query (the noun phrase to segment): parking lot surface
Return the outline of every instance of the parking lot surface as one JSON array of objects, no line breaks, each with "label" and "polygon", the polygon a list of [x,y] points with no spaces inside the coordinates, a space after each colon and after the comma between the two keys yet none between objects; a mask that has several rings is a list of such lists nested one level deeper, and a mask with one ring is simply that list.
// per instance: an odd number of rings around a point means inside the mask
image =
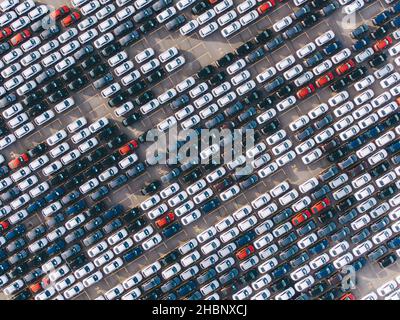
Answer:
[{"label": "parking lot surface", "polygon": [[[205,230],[285,181],[289,183],[291,189],[299,190],[300,185],[311,178],[316,177],[333,164],[325,158],[329,153],[325,153],[316,161],[310,164],[304,164],[300,155],[248,189],[242,191],[234,198],[225,202],[211,213],[202,215],[199,219],[183,227],[181,231],[170,238],[164,240],[156,247],[144,252],[140,257],[131,262],[127,263],[98,282],[82,290],[74,299],[94,299],[102,297],[130,277],[195,237]],[[201,38],[197,32],[184,37],[177,31],[171,32],[166,29],[165,24],[146,35],[124,50],[132,61],[135,56],[146,48],[153,48],[157,55],[172,47],[176,47],[186,60],[185,64],[176,71],[165,76],[161,81],[147,89],[151,89],[155,98],[206,66],[213,63],[225,55],[256,36],[267,28],[271,29],[274,23],[299,9],[290,1],[284,1],[275,8],[238,32],[227,40],[221,36],[220,32],[216,32],[205,38]],[[122,125],[123,118],[115,116],[114,109],[108,106],[108,99],[103,98],[98,90],[91,83],[72,95],[76,106],[66,112],[59,114],[49,122],[40,126],[30,135],[18,140],[1,152],[8,161],[43,141],[78,118],[85,117],[89,124],[102,117],[106,117],[116,124],[121,132],[126,133],[129,139],[135,139],[148,130],[175,113],[167,104],[144,116],[132,126],[126,127]],[[355,15],[355,20],[348,22],[340,8],[330,16],[321,18],[317,24],[304,30],[299,36],[287,41],[279,48],[248,67],[252,79],[267,68],[274,66],[281,60],[301,48],[329,30],[335,33],[335,40],[341,41],[343,48],[350,48],[356,41],[350,37],[350,32],[362,23],[371,25],[371,18],[390,6],[382,0],[369,3]],[[140,189],[172,170],[166,165],[147,166],[145,173],[133,179],[129,179],[126,184],[104,198],[108,209],[121,203],[125,210],[139,206],[149,196],[142,196]],[[383,269],[375,262],[368,262],[366,266],[357,272],[357,288],[342,291],[337,299],[352,292],[357,299],[362,297],[396,277],[399,269],[398,262],[394,261],[389,267]],[[334,94],[327,86],[306,99],[298,101],[287,110],[278,113],[277,118],[295,147],[300,143],[289,128],[289,123],[310,112],[317,106],[328,101]],[[22,220],[28,231],[41,224],[45,224],[50,220],[39,211]],[[144,143],[135,151],[142,162],[146,159],[146,150],[150,143]],[[368,88],[374,90],[376,98],[384,91],[378,81]],[[329,284],[313,298],[319,298],[336,287]],[[64,1],[40,1],[56,8],[64,4],[70,5]],[[214,290],[218,297],[228,299],[232,298],[233,293],[223,296],[221,287]],[[276,294],[289,288],[285,287],[281,289],[271,290],[271,299],[276,298]],[[243,276],[248,270],[239,267],[240,261],[235,261],[235,266]],[[188,20],[195,18],[187,8],[182,12]],[[343,227],[338,221],[339,213],[329,223],[336,223],[338,230]],[[326,235],[329,242],[328,249],[339,243]],[[327,223],[314,218],[318,230]],[[351,243],[350,238],[359,230],[352,230],[346,236],[346,240]],[[351,99],[358,94],[352,87],[348,89]],[[389,56],[389,61],[395,66],[395,70],[399,69],[393,58]],[[157,230],[154,220],[145,218]],[[86,197],[89,208],[95,203]],[[234,0],[233,9],[242,1]],[[297,298],[302,293],[295,291],[293,298]],[[393,141],[399,141],[399,132]],[[334,202],[332,195],[330,191],[328,197]],[[397,166],[391,163],[391,171]],[[204,177],[207,171],[202,167]],[[394,212],[395,205],[389,209]],[[212,255],[207,253],[203,258]],[[5,294],[4,299],[11,297]],[[397,190],[392,197],[398,195]],[[239,291],[244,288],[242,283]],[[181,183],[187,188],[188,184]],[[332,262],[337,258],[331,257]],[[400,181],[397,175],[396,182]],[[169,182],[162,186],[167,187]],[[254,293],[259,292],[253,288]],[[83,247],[83,252],[88,249]],[[393,113],[399,114],[398,110]]]}]

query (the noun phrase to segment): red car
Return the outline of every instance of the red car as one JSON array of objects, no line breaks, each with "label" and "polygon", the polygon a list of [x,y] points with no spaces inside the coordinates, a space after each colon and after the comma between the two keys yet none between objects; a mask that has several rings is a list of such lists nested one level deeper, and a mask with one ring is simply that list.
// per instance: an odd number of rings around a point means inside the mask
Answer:
[{"label": "red car", "polygon": [[311,214],[309,210],[304,210],[304,211],[297,215],[292,219],[292,224],[293,226],[297,226],[298,225],[306,220],[311,217]]},{"label": "red car", "polygon": [[12,28],[7,27],[5,28],[4,29],[0,31],[0,40],[2,40],[9,37],[13,33],[11,29]]},{"label": "red car", "polygon": [[317,203],[311,208],[311,212],[314,214],[316,214],[322,211],[328,207],[331,203],[329,199],[328,198],[324,198],[324,199]]},{"label": "red car", "polygon": [[26,29],[16,35],[12,38],[11,37],[10,41],[9,41],[12,46],[16,46],[22,42],[30,38],[31,36],[31,32],[27,29]]},{"label": "red car", "polygon": [[274,7],[275,5],[275,0],[270,0],[260,5],[257,9],[257,10],[259,14],[263,14]]},{"label": "red car", "polygon": [[7,221],[4,221],[0,222],[0,231],[4,231],[8,229],[9,227],[9,223]]},{"label": "red car", "polygon": [[81,15],[77,12],[73,12],[63,19],[62,22],[61,22],[64,27],[67,27],[80,20],[81,19]]},{"label": "red car", "polygon": [[253,245],[250,245],[240,250],[236,253],[236,257],[240,260],[242,260],[246,258],[255,252],[255,249]]},{"label": "red car", "polygon": [[349,59],[349,60],[342,64],[337,67],[335,71],[336,71],[337,75],[342,75],[350,70],[356,66],[356,64],[354,60],[353,59]]},{"label": "red car", "polygon": [[138,144],[136,140],[132,140],[130,141],[119,149],[119,153],[122,155],[124,155],[128,154],[134,150],[138,147]]},{"label": "red car", "polygon": [[298,99],[304,99],[310,95],[315,92],[315,86],[312,84],[307,85],[309,86],[304,87],[301,89],[297,91],[296,95]]},{"label": "red car", "polygon": [[381,40],[378,41],[373,45],[373,49],[377,52],[381,51],[393,43],[391,36],[387,36]]},{"label": "red car", "polygon": [[350,293],[345,293],[347,294],[342,295],[340,299],[341,300],[356,300],[356,296],[355,298],[354,294]]},{"label": "red car", "polygon": [[317,79],[315,84],[316,84],[317,87],[320,88],[326,85],[334,79],[334,76],[332,72],[328,72],[328,73]]},{"label": "red car", "polygon": [[58,20],[59,19],[63,16],[69,13],[70,13],[70,8],[68,6],[64,5],[62,6],[56,10],[54,12],[50,13],[50,18],[54,20]]},{"label": "red car", "polygon": [[157,220],[155,223],[159,228],[163,228],[175,220],[175,214],[171,212],[169,212],[163,217]]},{"label": "red car", "polygon": [[23,154],[22,154],[18,157],[12,160],[8,163],[8,167],[12,170],[19,168],[19,167],[28,162],[29,162],[29,156],[25,153]]},{"label": "red car", "polygon": [[50,284],[50,279],[46,277],[45,276],[42,280],[29,286],[29,288],[32,293],[36,293],[40,291],[46,287]]}]

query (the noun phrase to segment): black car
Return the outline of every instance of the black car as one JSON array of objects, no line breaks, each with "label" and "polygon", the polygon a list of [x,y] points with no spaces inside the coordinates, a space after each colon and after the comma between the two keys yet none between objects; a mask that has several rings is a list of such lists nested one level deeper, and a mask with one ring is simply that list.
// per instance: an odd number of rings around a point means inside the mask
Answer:
[{"label": "black car", "polygon": [[84,76],[82,76],[68,84],[68,88],[72,91],[75,92],[85,87],[88,82],[88,79]]},{"label": "black car", "polygon": [[350,80],[349,79],[345,77],[345,78],[340,79],[335,82],[331,85],[330,84],[330,89],[335,92],[339,92],[346,88],[350,84]]},{"label": "black car", "polygon": [[48,146],[45,142],[41,142],[43,143],[40,143],[31,149],[27,151],[28,156],[32,159],[39,156],[43,154],[47,151],[48,147]]},{"label": "black car", "polygon": [[271,108],[275,105],[276,101],[276,97],[273,95],[272,95],[265,98],[255,106],[260,109],[267,109]]},{"label": "black car", "polygon": [[208,80],[208,83],[212,86],[217,86],[222,83],[224,82],[227,77],[226,73],[223,71],[221,71]]},{"label": "black car", "polygon": [[281,99],[283,99],[287,97],[291,94],[293,93],[294,87],[291,85],[287,85],[279,89],[276,93],[277,97]]},{"label": "black car", "polygon": [[142,91],[147,87],[147,84],[143,81],[145,80],[141,80],[136,82],[133,85],[127,89],[128,93],[132,96],[134,96],[136,95]]},{"label": "black car", "polygon": [[129,126],[135,123],[141,119],[142,118],[142,114],[137,112],[130,115],[123,120],[122,123],[125,126]]},{"label": "black car", "polygon": [[268,28],[257,35],[254,39],[257,44],[262,45],[269,41],[273,33]]},{"label": "black car", "polygon": [[121,154],[117,151],[108,156],[103,160],[101,161],[101,165],[105,167],[109,167],[116,163],[117,162],[122,158]]},{"label": "black car", "polygon": [[216,64],[221,68],[225,67],[231,64],[234,60],[236,56],[236,55],[230,52],[226,54],[223,57],[218,60],[217,60]]},{"label": "black car", "polygon": [[197,73],[197,77],[204,80],[209,78],[216,70],[216,68],[215,67],[211,65],[207,65]]},{"label": "black car", "polygon": [[158,23],[156,19],[148,19],[144,24],[139,27],[140,31],[144,34],[146,34],[154,30],[158,25]]},{"label": "black car", "polygon": [[35,117],[41,114],[45,111],[49,109],[49,107],[47,103],[46,102],[43,102],[36,104],[27,110],[27,114],[31,117]]},{"label": "black car", "polygon": [[311,14],[307,16],[301,21],[301,23],[304,28],[308,28],[311,27],[317,23],[319,19],[319,16],[315,14]]},{"label": "black car", "polygon": [[83,61],[81,65],[84,70],[87,70],[92,67],[99,63],[101,60],[100,56],[97,54],[91,56],[90,57]]},{"label": "black car", "polygon": [[[110,57],[114,55],[120,51],[121,49],[121,45],[117,42],[118,43],[114,43],[110,44],[102,50],[101,51],[102,56],[106,58]],[[130,21],[128,22],[132,23],[132,25],[134,24]],[[115,29],[114,30],[115,32]]]},{"label": "black car", "polygon": [[128,141],[128,136],[124,134],[120,134],[119,136],[115,137],[108,142],[107,145],[110,149],[112,149],[120,147],[125,143]]},{"label": "black car", "polygon": [[250,40],[238,47],[235,51],[236,55],[240,57],[242,57],[249,53],[256,48],[256,44]]},{"label": "black car", "polygon": [[100,140],[104,141],[108,140],[111,136],[119,134],[119,130],[117,126],[115,125],[111,125],[113,126],[109,126],[102,129],[97,135],[99,139]]},{"label": "black car", "polygon": [[378,68],[384,64],[386,64],[385,63],[387,59],[387,55],[384,53],[379,53],[381,54],[374,55],[368,62],[369,65],[373,68]]},{"label": "black car", "polygon": [[367,68],[364,66],[361,67],[355,70],[346,77],[352,82],[357,81],[366,75],[367,71]]},{"label": "black car", "polygon": [[58,79],[51,81],[49,84],[45,85],[42,89],[43,93],[47,95],[51,94],[61,89],[64,85],[63,81],[59,79]]},{"label": "black car", "polygon": [[108,72],[108,65],[106,64],[99,64],[99,65],[95,67],[89,71],[89,74],[92,79],[96,79],[104,75]]},{"label": "black car", "polygon": [[212,7],[208,1],[202,1],[198,3],[191,8],[191,11],[193,15],[200,15]]},{"label": "black car", "polygon": [[149,184],[141,189],[142,196],[143,195],[148,195],[153,194],[160,188],[161,184],[161,182],[157,180],[155,181],[154,181]]},{"label": "black car", "polygon": [[265,135],[269,135],[273,133],[278,130],[279,126],[280,128],[280,123],[278,119],[274,119],[274,120],[268,123],[262,128],[259,130]]},{"label": "black car", "polygon": [[82,69],[78,67],[71,67],[69,70],[64,73],[63,72],[62,79],[66,82],[70,82],[75,79],[82,75]]},{"label": "black car", "polygon": [[49,96],[48,98],[51,103],[57,103],[65,99],[69,96],[68,91],[64,89],[61,89]]},{"label": "black car", "polygon": [[202,170],[201,172],[200,168],[198,168],[183,176],[183,178],[182,178],[185,183],[191,183],[197,181],[202,175]]},{"label": "black car", "polygon": [[384,38],[387,34],[388,35],[389,30],[388,26],[383,26],[377,29],[373,32],[370,34],[373,39],[376,40]]},{"label": "black car", "polygon": [[166,73],[163,69],[159,69],[150,75],[146,78],[147,80],[150,84],[154,84],[162,80],[164,77]]},{"label": "black car", "polygon": [[116,107],[120,105],[126,101],[129,97],[129,93],[127,91],[124,91],[120,92],[111,98],[109,99],[108,104],[111,107]]},{"label": "black car", "polygon": [[147,103],[147,102],[151,101],[155,97],[152,91],[150,89],[142,94],[133,101],[136,105],[136,106],[140,106]]}]

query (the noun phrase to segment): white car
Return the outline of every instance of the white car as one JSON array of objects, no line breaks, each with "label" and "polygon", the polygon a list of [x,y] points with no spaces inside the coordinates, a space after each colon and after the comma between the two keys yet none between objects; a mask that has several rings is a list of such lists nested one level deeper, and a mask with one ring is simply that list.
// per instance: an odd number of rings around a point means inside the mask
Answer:
[{"label": "white car", "polygon": [[179,68],[180,67],[185,63],[185,58],[181,55],[175,58],[171,61],[165,65],[165,70],[166,68],[167,72],[172,72]]},{"label": "white car", "polygon": [[41,17],[49,12],[49,7],[48,9],[47,5],[40,5],[38,6],[37,6],[32,10],[28,12],[28,17],[33,21]]},{"label": "white car", "polygon": [[359,63],[361,63],[372,56],[375,53],[373,49],[372,48],[368,48],[363,51],[355,56],[355,60]]},{"label": "white car", "polygon": [[357,0],[347,5],[344,8],[345,13],[348,15],[349,15],[359,10],[364,7],[365,3],[363,0]]},{"label": "white car", "polygon": [[273,28],[275,32],[280,32],[292,24],[293,20],[290,15],[289,15],[279,20],[275,23],[273,24]]},{"label": "white car", "polygon": [[316,50],[316,44],[315,46],[314,42],[310,42],[298,50],[296,51],[296,55],[301,59],[309,55]]},{"label": "white car", "polygon": [[194,19],[192,20],[191,20],[181,27],[179,30],[182,36],[188,35],[189,34],[196,30],[199,26],[198,20]]},{"label": "white car", "polygon": [[152,57],[154,56],[155,52],[153,48],[146,48],[146,49],[142,51],[135,56],[135,61],[140,64]]},{"label": "white car", "polygon": [[203,38],[204,38],[210,35],[217,30],[218,30],[218,24],[215,22],[210,22],[212,23],[208,24],[204,27],[199,30],[199,35]]},{"label": "white car", "polygon": [[257,10],[253,10],[244,15],[239,19],[241,25],[244,27],[256,20],[259,16],[259,14]]},{"label": "white car", "polygon": [[262,83],[273,77],[276,73],[277,72],[275,68],[276,67],[269,67],[264,71],[256,76],[256,79],[258,83]]},{"label": "white car", "polygon": [[256,5],[257,1],[255,0],[246,0],[237,5],[237,9],[240,14],[242,14],[247,11],[254,7]]},{"label": "white car", "polygon": [[[226,25],[236,19],[237,17],[238,16],[236,11],[235,10],[231,10],[222,15],[217,19],[217,22],[221,27]],[[239,23],[240,25],[240,22]]]},{"label": "white car", "polygon": [[169,60],[178,55],[178,49],[176,47],[172,47],[163,52],[158,56],[158,59],[163,63],[167,62]]},{"label": "white car", "polygon": [[99,1],[95,0],[92,1],[91,1],[80,8],[82,14],[86,16],[92,13],[101,7]]},{"label": "white car", "polygon": [[315,39],[315,43],[319,46],[322,46],[327,43],[331,41],[335,38],[335,33],[331,30],[330,30],[319,36]]},{"label": "white car", "polygon": [[229,37],[241,29],[242,25],[237,21],[232,22],[232,23],[225,27],[221,30],[221,34],[224,38],[228,38]]}]

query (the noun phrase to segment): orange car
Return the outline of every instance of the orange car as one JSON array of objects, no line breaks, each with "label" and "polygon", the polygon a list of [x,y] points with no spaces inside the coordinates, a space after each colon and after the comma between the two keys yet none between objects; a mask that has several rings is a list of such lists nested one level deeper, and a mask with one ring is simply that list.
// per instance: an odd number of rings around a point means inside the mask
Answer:
[{"label": "orange car", "polygon": [[268,10],[272,9],[275,5],[275,0],[270,0],[260,5],[257,9],[257,10],[259,14],[263,14],[267,12]]},{"label": "orange car", "polygon": [[63,16],[69,13],[70,12],[70,8],[68,6],[64,5],[59,8],[51,13],[49,15],[51,19],[56,20],[60,19]]},{"label": "orange car", "polygon": [[291,221],[293,226],[297,226],[298,225],[306,220],[311,217],[311,214],[309,210],[304,210],[304,211],[295,216]]},{"label": "orange car", "polygon": [[392,40],[391,36],[387,36],[381,40],[377,41],[373,46],[373,49],[377,52],[384,50],[387,47],[393,43],[393,38]]},{"label": "orange car", "polygon": [[136,140],[132,140],[130,141],[119,149],[119,153],[122,155],[126,155],[126,154],[130,153],[138,147],[138,142]]},{"label": "orange car", "polygon": [[246,258],[255,252],[255,249],[253,245],[250,245],[240,250],[236,253],[236,257],[240,260],[242,260]]},{"label": "orange car", "polygon": [[328,73],[317,79],[315,84],[316,84],[317,87],[320,88],[326,85],[334,79],[333,73],[332,72],[328,72]]},{"label": "orange car", "polygon": [[77,12],[73,12],[63,19],[62,22],[61,22],[64,27],[67,27],[80,20],[81,19],[81,15]]},{"label": "orange car", "polygon": [[324,199],[315,204],[311,209],[311,212],[314,214],[316,214],[322,211],[326,208],[331,204],[330,200],[328,198],[324,198]]},{"label": "orange car", "polygon": [[16,35],[12,38],[11,37],[10,41],[9,41],[12,46],[16,46],[20,44],[22,42],[30,38],[31,36],[31,32],[27,29],[26,29]]},{"label": "orange car", "polygon": [[30,291],[33,293],[37,293],[43,289],[50,284],[50,279],[46,277],[45,276],[42,280],[29,286]]},{"label": "orange car", "polygon": [[301,89],[297,91],[296,95],[298,99],[304,99],[310,95],[315,92],[315,88],[313,84],[309,84],[308,86],[304,87]]},{"label": "orange car", "polygon": [[22,154],[18,157],[12,160],[8,163],[8,168],[9,166],[10,170],[14,170],[18,168],[24,164],[28,162],[29,162],[29,156],[25,153],[23,154]]},{"label": "orange car", "polygon": [[349,59],[349,60],[337,67],[335,71],[339,76],[342,75],[350,70],[356,66],[356,64],[354,60],[353,59]]},{"label": "orange car", "polygon": [[169,212],[163,217],[159,219],[155,222],[156,224],[159,228],[163,228],[175,220],[175,214],[171,212]]}]

